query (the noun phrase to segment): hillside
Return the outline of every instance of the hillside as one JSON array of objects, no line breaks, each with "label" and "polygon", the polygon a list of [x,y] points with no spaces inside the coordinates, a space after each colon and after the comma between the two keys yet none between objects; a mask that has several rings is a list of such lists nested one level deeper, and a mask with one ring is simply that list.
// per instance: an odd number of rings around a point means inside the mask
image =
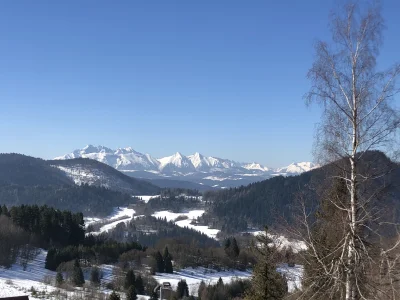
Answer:
[{"label": "hillside", "polygon": [[[212,204],[207,215],[204,220],[227,232],[231,232],[245,230],[249,227],[262,227],[266,225],[275,225],[280,223],[284,220],[289,222],[293,221],[293,217],[298,213],[298,196],[301,192],[306,199],[310,209],[321,192],[330,184],[332,180],[324,181],[337,173],[336,165],[341,164],[343,168],[347,166],[341,162],[337,162],[299,175],[287,177],[279,176],[246,186],[219,191],[205,192],[203,200]],[[399,186],[400,178],[400,172],[398,164],[394,163],[381,152],[375,151],[366,154],[360,169],[367,167],[377,174],[384,170],[388,170],[388,174],[375,183],[376,187],[368,186],[364,187],[366,194],[378,186],[384,187],[385,197],[376,204],[384,208],[388,218],[399,220],[400,202],[400,190]]]},{"label": "hillside", "polygon": [[147,182],[130,177],[121,173],[113,168],[99,162],[87,159],[68,160],[60,162],[48,161],[19,154],[0,154],[0,204],[10,206],[24,204],[36,204],[53,206],[59,209],[67,209],[75,212],[81,211],[88,215],[105,215],[110,213],[115,206],[126,206],[133,203],[132,195],[149,195],[158,193],[160,188]]},{"label": "hillside", "polygon": [[72,185],[73,181],[68,177],[62,171],[52,167],[44,160],[19,154],[11,153],[13,154],[0,154],[0,186],[7,185],[15,185],[30,186],[43,185],[41,186],[50,185]]},{"label": "hillside", "polygon": [[61,160],[56,160],[48,161],[48,164],[57,168],[64,173],[78,185],[87,184],[93,186],[105,187],[109,189],[126,193],[133,195],[150,195],[159,193],[160,188],[144,180],[139,180],[135,178],[128,176],[105,164],[92,159],[82,158],[75,158],[77,159]]}]

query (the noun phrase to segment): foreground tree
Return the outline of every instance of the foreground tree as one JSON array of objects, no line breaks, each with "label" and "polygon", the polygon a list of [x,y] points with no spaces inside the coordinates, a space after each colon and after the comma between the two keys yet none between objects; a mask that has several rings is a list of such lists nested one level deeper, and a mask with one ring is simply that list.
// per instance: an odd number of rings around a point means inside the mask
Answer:
[{"label": "foreground tree", "polygon": [[274,262],[274,255],[276,251],[275,247],[271,246],[273,242],[268,235],[268,229],[266,226],[264,233],[259,235],[257,238],[257,245],[253,247],[255,248],[258,257],[258,261],[253,271],[250,290],[246,293],[246,300],[276,300],[283,299],[287,293],[287,285],[286,281],[276,270],[276,266]]},{"label": "foreground tree", "polygon": [[[382,41],[383,19],[377,2],[365,2],[357,1],[356,4],[349,2],[342,12],[332,14],[331,24],[332,38],[332,45],[322,41],[315,43],[316,59],[308,74],[312,87],[306,98],[309,103],[315,101],[323,105],[324,111],[317,138],[317,151],[324,163],[338,161],[335,177],[341,179],[346,185],[347,192],[344,201],[331,201],[334,210],[344,212],[345,217],[342,221],[344,225],[343,235],[328,254],[319,251],[310,223],[309,212],[304,208],[303,221],[306,235],[304,236],[314,259],[316,271],[323,273],[325,278],[330,278],[330,284],[325,286],[325,294],[339,293],[339,298],[348,300],[365,299],[394,299],[398,295],[393,284],[388,290],[377,283],[379,275],[372,276],[372,271],[384,263],[389,270],[394,269],[397,257],[392,258],[398,245],[397,240],[388,245],[381,244],[377,247],[370,247],[382,241],[379,229],[383,222],[376,209],[379,180],[389,171],[383,168],[373,169],[362,163],[369,150],[380,149],[388,149],[400,124],[399,114],[391,106],[392,97],[399,92],[395,83],[400,71],[400,66],[396,65],[386,71],[380,72],[376,70],[376,61]],[[338,259],[326,259],[326,255],[335,256],[339,254]],[[396,276],[394,272],[386,271],[385,275]],[[386,279],[390,282],[398,281],[397,277]]]}]

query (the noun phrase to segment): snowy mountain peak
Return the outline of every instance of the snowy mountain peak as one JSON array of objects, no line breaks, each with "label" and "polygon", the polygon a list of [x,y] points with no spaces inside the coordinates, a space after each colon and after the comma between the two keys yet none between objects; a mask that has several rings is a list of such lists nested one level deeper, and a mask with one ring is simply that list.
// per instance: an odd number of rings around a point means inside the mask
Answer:
[{"label": "snowy mountain peak", "polygon": [[311,162],[301,162],[297,163],[293,163],[286,167],[280,168],[279,168],[275,171],[279,173],[290,174],[298,174],[309,171],[313,169],[318,168],[319,166]]},{"label": "snowy mountain peak", "polygon": [[254,163],[247,164],[246,163],[243,167],[248,170],[255,170],[264,171],[266,172],[271,170],[269,168],[262,165],[258,163],[252,162]]},{"label": "snowy mountain peak", "polygon": [[236,178],[240,179],[253,177],[258,180],[270,177],[274,175],[295,175],[319,167],[310,162],[293,163],[286,167],[275,169],[271,169],[256,162],[248,163],[242,163],[227,159],[209,156],[205,156],[196,151],[193,155],[186,156],[179,152],[174,153],[173,155],[157,159],[148,154],[143,154],[134,150],[132,147],[119,148],[115,150],[102,146],[87,145],[82,149],[75,150],[71,153],[55,158],[56,159],[71,159],[80,157],[94,159],[109,165],[119,170],[129,172],[142,172],[139,174],[146,174],[150,173],[154,176],[170,177],[173,176],[185,176],[185,181],[189,174],[197,179],[212,178],[218,177],[221,180]]}]

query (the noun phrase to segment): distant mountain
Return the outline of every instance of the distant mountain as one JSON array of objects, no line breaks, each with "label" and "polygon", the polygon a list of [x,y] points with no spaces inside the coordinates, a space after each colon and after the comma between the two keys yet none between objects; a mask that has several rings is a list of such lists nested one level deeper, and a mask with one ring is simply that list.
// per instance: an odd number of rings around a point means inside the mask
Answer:
[{"label": "distant mountain", "polygon": [[304,172],[307,172],[314,169],[318,167],[318,166],[310,162],[302,162],[298,163],[293,163],[286,167],[276,169],[276,173],[280,175],[296,175],[300,174]]},{"label": "distant mountain", "polygon": [[49,205],[61,209],[65,209],[73,211],[81,211],[88,215],[102,215],[111,213],[114,206],[126,206],[135,202],[131,195],[150,195],[160,193],[160,188],[146,181],[133,178],[122,173],[107,165],[94,160],[80,158],[76,159],[53,161],[48,161],[19,154],[0,154],[0,204],[9,206],[27,204]]},{"label": "distant mountain", "polygon": [[203,185],[220,188],[225,188],[238,186],[266,179],[278,175],[282,175],[286,176],[299,174],[316,168],[316,165],[310,162],[294,163],[286,167],[275,169],[267,167],[255,162],[249,163],[243,163],[227,159],[210,156],[205,156],[197,152],[195,154],[186,156],[178,152],[170,156],[159,158],[155,158],[149,154],[143,154],[134,150],[130,147],[124,148],[119,148],[115,150],[102,146],[87,145],[85,148],[76,150],[71,153],[55,158],[55,160],[62,160],[76,158],[88,158],[96,160],[111,166],[120,171],[125,172],[131,176],[147,179],[171,179],[188,182],[192,182]]}]

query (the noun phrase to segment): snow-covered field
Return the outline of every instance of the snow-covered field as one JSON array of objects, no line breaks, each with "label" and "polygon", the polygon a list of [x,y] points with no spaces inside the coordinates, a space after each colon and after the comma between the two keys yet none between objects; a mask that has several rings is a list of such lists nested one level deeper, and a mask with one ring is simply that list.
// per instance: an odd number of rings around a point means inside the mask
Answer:
[{"label": "snow-covered field", "polygon": [[204,214],[205,210],[192,210],[180,213],[175,213],[168,211],[161,211],[157,212],[152,215],[157,218],[165,218],[169,221],[175,221],[179,216],[187,217],[187,219],[176,221],[175,224],[181,227],[187,227],[203,233],[210,237],[215,239],[217,234],[220,230],[216,229],[212,229],[206,226],[191,224],[191,222],[196,220],[196,219]]},{"label": "snow-covered field", "polygon": [[[98,231],[94,232],[90,232],[90,234],[94,234],[94,235],[103,233],[108,231],[114,228],[120,223],[125,223],[125,224],[132,220],[134,218],[135,210],[125,207],[118,207],[120,208],[115,208],[113,213],[109,216],[103,219],[93,218],[85,218],[85,224],[87,225],[94,224],[102,222],[103,223],[107,223],[107,224],[101,227]],[[111,221],[116,220],[113,222]]]},{"label": "snow-covered field", "polygon": [[[299,251],[307,250],[307,248],[306,244],[302,241],[293,239],[289,239],[286,237],[282,235],[268,234],[269,238],[271,238],[278,249],[282,250],[290,248],[292,248],[293,252],[296,253],[301,252]],[[264,234],[264,231],[250,231],[246,233],[249,233],[255,236],[262,234]]]},{"label": "snow-covered field", "polygon": [[151,199],[156,198],[161,196],[159,195],[151,195],[153,196],[146,195],[142,195],[140,196],[132,196],[140,199],[142,200],[142,201],[146,203]]},{"label": "snow-covered field", "polygon": [[[32,294],[28,291],[33,287],[39,293],[45,292],[47,294],[57,289],[43,283],[45,277],[54,277],[56,273],[45,269],[44,267],[47,251],[41,250],[34,260],[27,265],[26,271],[25,272],[20,264],[14,264],[11,268],[7,269],[0,267],[0,297],[28,295]],[[40,299],[31,296],[30,299]]]},{"label": "snow-covered field", "polygon": [[[55,291],[61,290],[51,285],[54,281],[56,274],[57,273],[44,268],[47,251],[39,248],[39,253],[33,261],[29,262],[25,271],[19,263],[14,264],[11,268],[7,269],[0,267],[0,297],[7,297],[28,295],[30,299],[60,299],[60,298]],[[103,275],[102,284],[112,281],[114,277],[113,272],[114,265],[101,265],[99,267]],[[84,299],[77,296],[79,295],[87,293],[80,288],[74,291],[71,290],[67,291],[61,289],[62,293],[68,295],[68,298],[74,298]],[[89,270],[84,270],[85,280],[88,280],[89,276]],[[112,291],[102,288],[101,293],[109,294]],[[139,295],[138,299],[148,300],[148,296]],[[37,296],[32,296],[32,287],[36,292]]]},{"label": "snow-covered field", "polygon": [[[14,296],[29,295],[31,299],[58,299],[58,295],[54,294],[58,289],[49,283],[54,281],[56,273],[44,268],[47,251],[40,249],[39,253],[33,261],[29,262],[25,271],[20,264],[14,264],[10,269],[0,268],[0,297],[7,297]],[[173,288],[176,289],[178,282],[183,279],[188,283],[190,294],[197,295],[199,284],[203,281],[207,284],[216,284],[221,277],[225,284],[237,279],[250,279],[251,275],[251,271],[241,271],[235,270],[221,271],[217,271],[200,267],[201,268],[188,268],[176,271],[172,274],[163,274],[157,273],[154,277],[159,283],[166,282],[170,282]],[[280,265],[277,270],[281,273],[285,275],[288,280],[289,293],[297,288],[301,288],[301,277],[303,273],[303,267],[298,265],[292,268],[285,265]],[[101,265],[99,267],[103,275],[102,283],[106,283],[112,281],[114,277],[113,270],[114,266],[110,265]],[[77,293],[83,293],[81,289],[67,292],[63,290],[62,291],[70,296],[77,295]],[[37,291],[37,296],[31,296],[31,287]],[[89,270],[84,270],[85,278],[88,281],[89,274]],[[139,296],[138,299],[149,299],[149,296]],[[112,292],[103,288],[102,292],[107,294]]]},{"label": "snow-covered field", "polygon": [[[198,268],[188,268],[177,271],[172,274],[158,273],[153,277],[160,283],[165,282],[169,282],[174,290],[177,286],[177,285],[180,280],[184,280],[187,282],[189,289],[189,294],[192,295],[197,296],[200,283],[203,281],[208,285],[209,284],[213,285],[217,283],[220,277],[224,283],[229,283],[232,281],[240,279],[251,279],[252,273],[249,271],[241,271],[237,270],[221,271],[220,272],[213,270],[200,267]],[[289,292],[293,292],[297,288],[301,288],[301,279],[303,272],[303,267],[298,265],[294,267],[289,267],[285,264],[280,266],[276,269],[282,274],[285,275],[288,281],[288,288]]]},{"label": "snow-covered field", "polygon": [[160,283],[165,282],[169,282],[174,290],[175,290],[179,281],[183,279],[187,282],[189,289],[189,294],[192,295],[197,296],[200,283],[203,281],[207,284],[216,284],[221,276],[224,283],[229,283],[233,280],[238,279],[249,279],[251,276],[251,272],[244,272],[235,270],[233,271],[223,271],[219,272],[212,270],[200,267],[201,268],[188,268],[177,271],[172,274],[158,273],[153,277]]}]

